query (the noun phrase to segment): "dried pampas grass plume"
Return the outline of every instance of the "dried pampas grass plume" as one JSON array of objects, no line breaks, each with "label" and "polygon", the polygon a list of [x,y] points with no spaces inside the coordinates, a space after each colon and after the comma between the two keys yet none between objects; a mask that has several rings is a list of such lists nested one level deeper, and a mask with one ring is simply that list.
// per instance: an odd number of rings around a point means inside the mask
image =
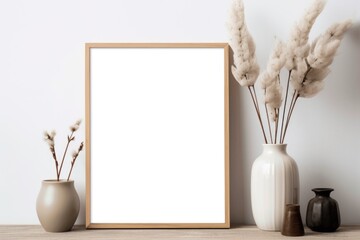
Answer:
[{"label": "dried pampas grass plume", "polygon": [[316,19],[320,14],[325,7],[326,1],[324,0],[315,0],[313,5],[308,8],[303,16],[295,25],[291,32],[290,38],[287,44],[288,50],[287,48],[286,67],[289,71],[296,67],[296,62],[298,58],[303,58],[307,56],[309,52],[309,46],[308,42],[309,34],[314,23]]},{"label": "dried pampas grass plume", "polygon": [[232,73],[234,77],[239,83],[242,86],[252,86],[254,85],[259,74],[259,67],[256,59],[255,52],[255,44],[252,37],[247,28],[245,21],[244,10],[244,6],[242,0],[234,0],[230,13],[230,18],[228,23],[228,27],[230,34],[230,39],[229,43],[233,51],[234,64],[231,68]]},{"label": "dried pampas grass plume", "polygon": [[[286,44],[278,40],[269,58],[266,69],[259,75],[259,67],[255,55],[255,45],[245,23],[244,10],[244,6],[242,0],[234,0],[230,14],[229,26],[230,37],[229,44],[234,52],[233,56],[234,64],[231,69],[234,77],[239,83],[242,86],[248,87],[260,124],[265,143],[269,142],[263,126],[259,105],[254,85],[259,78],[260,86],[264,93],[264,100],[270,139],[271,143],[277,143],[278,129],[280,118],[280,109],[283,103],[281,124],[279,136],[279,143],[283,143],[294,108],[299,98],[309,98],[314,96],[320,92],[324,86],[324,80],[330,72],[329,68],[335,57],[336,53],[347,30],[351,27],[352,23],[348,20],[338,23],[332,25],[309,45],[309,34],[317,18],[324,9],[326,0],[314,0],[312,6],[309,7],[301,18],[295,25],[291,32],[290,37]],[[282,88],[280,80],[280,75],[281,71],[284,67],[288,69],[288,76],[285,93],[285,99],[282,98]],[[274,122],[274,127],[271,126],[270,119]],[[292,90],[292,96],[288,93]]]},{"label": "dried pampas grass plume", "polygon": [[336,53],[337,49],[338,49],[346,31],[352,26],[352,20],[346,20],[346,21],[334,24],[327,29],[325,33],[316,38],[312,44],[310,53],[307,58],[308,64],[309,62],[310,67],[318,69],[328,67],[332,63]]},{"label": "dried pampas grass plume", "polygon": [[230,11],[230,18],[228,24],[228,28],[230,36],[229,44],[233,51],[233,56],[234,64],[231,68],[232,73],[237,82],[242,86],[247,87],[250,93],[260,124],[264,138],[265,142],[268,143],[261,117],[259,105],[257,98],[256,93],[254,86],[259,74],[259,66],[256,59],[255,52],[255,44],[252,37],[247,28],[245,21],[244,10],[244,6],[242,0],[233,0],[232,7]]}]

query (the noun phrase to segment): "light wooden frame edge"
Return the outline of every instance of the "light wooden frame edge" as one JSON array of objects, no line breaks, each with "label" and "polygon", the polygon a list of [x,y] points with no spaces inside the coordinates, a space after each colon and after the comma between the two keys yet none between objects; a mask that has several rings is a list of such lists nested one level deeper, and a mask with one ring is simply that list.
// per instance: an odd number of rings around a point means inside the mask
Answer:
[{"label": "light wooden frame edge", "polygon": [[[85,43],[85,124],[86,136],[85,140],[86,152],[86,205],[85,209],[86,215],[86,220],[85,224],[87,229],[122,228],[230,228],[230,168],[229,117],[229,45],[226,43]],[[90,209],[91,203],[90,190],[90,172],[91,168],[90,155],[90,132],[91,128],[90,109],[91,106],[90,101],[90,52],[91,48],[128,48],[134,47],[139,48],[224,48],[224,106],[224,140],[225,154],[224,158],[225,164],[225,223],[155,223],[157,224],[149,223],[91,223],[90,218]]]}]

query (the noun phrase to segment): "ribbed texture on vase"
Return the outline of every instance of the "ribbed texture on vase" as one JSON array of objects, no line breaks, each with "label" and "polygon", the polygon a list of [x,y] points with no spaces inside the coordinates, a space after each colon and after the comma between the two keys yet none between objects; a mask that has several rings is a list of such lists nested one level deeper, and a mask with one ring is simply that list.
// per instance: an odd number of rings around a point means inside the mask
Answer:
[{"label": "ribbed texture on vase", "polygon": [[280,231],[282,226],[285,207],[286,204],[297,204],[299,201],[299,178],[298,169],[296,163],[286,152],[286,144],[264,144],[263,152],[253,163],[251,175],[251,197],[252,209],[255,222],[258,227],[263,230],[274,231]]}]

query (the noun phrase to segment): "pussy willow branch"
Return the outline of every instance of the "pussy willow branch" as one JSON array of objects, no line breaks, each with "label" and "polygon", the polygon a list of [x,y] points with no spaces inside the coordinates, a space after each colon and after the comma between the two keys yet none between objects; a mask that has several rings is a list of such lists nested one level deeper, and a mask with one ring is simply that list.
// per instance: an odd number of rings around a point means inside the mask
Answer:
[{"label": "pussy willow branch", "polygon": [[50,133],[50,135],[46,130],[44,133],[44,140],[48,143],[49,147],[51,153],[55,163],[56,171],[57,180],[59,180],[58,169],[58,162],[55,149],[55,132]]},{"label": "pussy willow branch", "polygon": [[68,181],[69,181],[74,165],[77,158],[80,152],[82,151],[83,147],[83,143],[82,141],[79,147],[77,152],[75,152],[75,155],[74,153],[73,158],[71,162],[71,168],[68,175],[67,180]]},{"label": "pussy willow branch", "polygon": [[73,135],[75,131],[72,131],[71,135],[69,136],[68,137],[68,141],[65,149],[64,152],[61,163],[58,175],[58,179],[59,179],[62,169],[64,161],[69,145],[72,140],[74,140],[74,139]]},{"label": "pussy willow branch", "polygon": [[75,161],[76,158],[72,160],[71,164],[71,168],[68,175],[67,180],[68,181],[69,181],[71,173],[72,173],[73,168]]},{"label": "pussy willow branch", "polygon": [[258,103],[254,86],[248,86],[249,91],[255,108],[260,124],[264,139],[265,143],[267,144],[268,142],[265,132],[263,124],[260,113],[259,107],[257,103]]},{"label": "pussy willow branch", "polygon": [[55,162],[56,170],[57,181],[59,181],[59,178],[58,169],[59,171],[58,167],[58,163],[55,150],[55,146],[54,144],[50,146],[50,150],[53,156]]}]

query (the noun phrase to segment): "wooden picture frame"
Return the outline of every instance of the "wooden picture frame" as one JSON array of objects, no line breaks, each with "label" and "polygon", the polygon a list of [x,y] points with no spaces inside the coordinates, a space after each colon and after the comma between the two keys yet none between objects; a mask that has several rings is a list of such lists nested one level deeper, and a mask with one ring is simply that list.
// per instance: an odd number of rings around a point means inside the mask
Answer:
[{"label": "wooden picture frame", "polygon": [[229,194],[229,46],[225,43],[86,43],[86,50],[86,228],[230,228]]}]

